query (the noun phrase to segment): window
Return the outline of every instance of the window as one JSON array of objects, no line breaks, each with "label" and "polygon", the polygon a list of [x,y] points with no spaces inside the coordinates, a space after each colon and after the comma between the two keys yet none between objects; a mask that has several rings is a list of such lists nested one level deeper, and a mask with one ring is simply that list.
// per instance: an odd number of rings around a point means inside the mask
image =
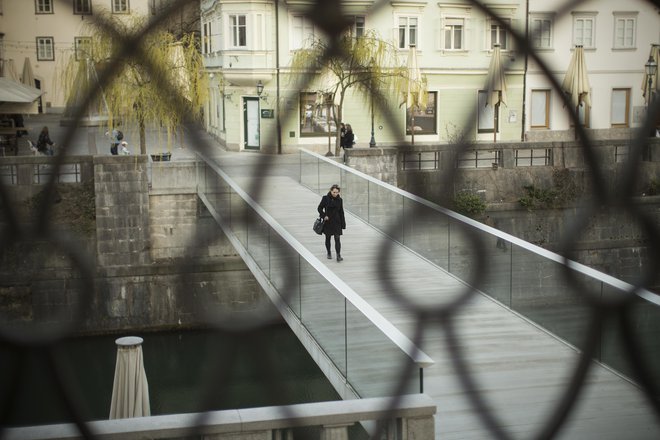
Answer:
[{"label": "window", "polygon": [[52,14],[53,12],[53,0],[35,0],[35,12],[38,14]]},{"label": "window", "polygon": [[365,16],[350,16],[346,18],[351,22],[351,26],[349,28],[349,35],[355,38],[359,38],[364,36],[366,27],[365,26]]},{"label": "window", "polygon": [[36,37],[37,47],[37,60],[42,61],[50,61],[54,60],[54,41],[53,37]]},{"label": "window", "polygon": [[[427,102],[425,108],[418,108],[414,110],[414,118],[415,134],[436,134],[437,132],[436,126],[437,104],[437,92],[427,92]],[[406,109],[406,134],[411,134],[410,128],[412,121],[410,109]]]},{"label": "window", "polygon": [[[492,49],[499,44],[501,50],[509,50],[508,37],[508,32],[506,27],[497,22],[491,22],[490,29],[490,49]],[[511,23],[510,19],[504,19],[505,23],[509,25]]]},{"label": "window", "polygon": [[111,0],[112,2],[112,13],[118,14],[121,13],[121,14],[125,14],[129,13],[129,0]]},{"label": "window", "polygon": [[612,89],[611,108],[611,123],[612,127],[629,127],[630,102],[630,89],[626,88]]},{"label": "window", "polygon": [[293,50],[303,48],[306,42],[314,39],[314,27],[312,21],[303,15],[293,16],[292,23],[291,48]]},{"label": "window", "polygon": [[212,52],[211,45],[211,23],[209,22],[203,24],[202,43],[202,52],[203,54],[207,54]]},{"label": "window", "polygon": [[595,13],[591,14],[580,14],[574,15],[573,22],[573,44],[582,46],[586,49],[591,49],[595,48]]},{"label": "window", "polygon": [[444,21],[444,27],[443,32],[444,44],[443,48],[446,50],[460,50],[464,49],[464,19],[460,18],[446,18]]},{"label": "window", "polygon": [[230,41],[230,47],[235,48],[243,48],[247,47],[247,32],[246,15],[229,15]]},{"label": "window", "polygon": [[635,48],[636,42],[636,17],[632,14],[619,14],[614,16],[614,49],[630,49]]},{"label": "window", "polygon": [[90,37],[74,37],[75,49],[75,58],[77,61],[84,60],[91,57],[92,41]]},{"label": "window", "polygon": [[[589,119],[590,115],[589,108],[583,103],[581,103],[577,108],[577,114],[579,122],[581,125],[587,128],[589,127]],[[574,127],[573,121],[574,120],[570,119],[570,123],[571,127]]]},{"label": "window", "polygon": [[533,17],[531,20],[531,34],[530,39],[534,48],[539,49],[548,49],[552,48],[552,36],[553,20],[548,17]]},{"label": "window", "polygon": [[501,151],[499,150],[490,151],[482,150],[471,150],[464,153],[457,159],[457,168],[492,168],[494,164],[501,166]]},{"label": "window", "polygon": [[487,91],[478,91],[478,133],[493,133],[494,129],[496,128],[495,123],[495,114],[493,106],[486,106],[487,98]]},{"label": "window", "polygon": [[515,152],[515,167],[528,166],[548,166],[552,165],[551,149],[517,149]]},{"label": "window", "polygon": [[[330,110],[325,103],[324,97],[314,92],[300,92],[300,135],[303,137],[328,136],[328,126],[332,134],[336,133],[335,114],[335,110],[334,105],[330,105]],[[330,112],[330,118],[328,118],[328,109]]]},{"label": "window", "polygon": [[532,90],[531,95],[531,128],[549,128],[549,119],[550,97],[550,90]]},{"label": "window", "polygon": [[92,13],[91,0],[74,0],[73,4],[74,6],[74,14],[85,15],[91,15]]},{"label": "window", "polygon": [[429,151],[427,152],[422,152],[404,153],[403,158],[403,170],[433,170],[439,168],[439,151]]},{"label": "window", "polygon": [[398,18],[398,45],[399,49],[406,49],[412,45],[417,45],[418,19],[417,17],[408,17],[402,16]]}]

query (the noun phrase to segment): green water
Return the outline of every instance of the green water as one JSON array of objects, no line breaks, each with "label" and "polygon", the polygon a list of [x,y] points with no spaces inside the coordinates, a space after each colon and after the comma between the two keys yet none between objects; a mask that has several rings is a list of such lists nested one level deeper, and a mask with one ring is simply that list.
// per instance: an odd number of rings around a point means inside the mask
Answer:
[{"label": "green water", "polygon": [[[335,400],[339,397],[290,329],[283,324],[248,333],[225,333],[206,331],[130,334],[144,338],[143,349],[145,368],[149,385],[151,409],[153,415],[253,407]],[[0,426],[19,426],[70,422],[71,418],[54,379],[46,349],[14,349],[0,344]],[[108,419],[116,358],[115,339],[123,335],[78,338],[61,344],[54,350],[64,366],[66,390],[77,395],[76,400],[85,420]]]}]

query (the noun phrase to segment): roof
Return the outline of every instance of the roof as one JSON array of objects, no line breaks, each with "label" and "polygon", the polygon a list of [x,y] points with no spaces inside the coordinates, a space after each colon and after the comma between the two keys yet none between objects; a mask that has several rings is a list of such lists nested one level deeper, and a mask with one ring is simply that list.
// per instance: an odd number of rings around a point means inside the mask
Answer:
[{"label": "roof", "polygon": [[42,95],[42,91],[36,88],[26,85],[20,83],[5,77],[0,77],[0,103],[6,102],[21,103],[30,103],[34,101]]}]

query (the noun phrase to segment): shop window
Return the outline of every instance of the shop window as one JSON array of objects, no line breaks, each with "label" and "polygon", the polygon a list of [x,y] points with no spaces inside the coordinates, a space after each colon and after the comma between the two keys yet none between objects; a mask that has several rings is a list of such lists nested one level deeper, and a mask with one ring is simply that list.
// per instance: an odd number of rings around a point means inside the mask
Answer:
[{"label": "shop window", "polygon": [[549,129],[549,124],[550,94],[550,90],[532,90],[531,95],[531,128],[542,129]]},{"label": "shop window", "polygon": [[612,127],[629,127],[630,101],[630,89],[624,88],[612,90],[611,107],[611,123]]},{"label": "shop window", "polygon": [[[427,92],[427,100],[426,105],[422,108],[416,108],[414,111],[414,116],[415,134],[436,134],[437,132],[436,123],[437,119],[437,92]],[[410,126],[411,128],[412,118],[411,109],[406,109],[406,134],[411,134]]]},{"label": "shop window", "polygon": [[301,137],[328,137],[328,130],[332,133],[336,133],[335,112],[335,105],[326,105],[325,97],[315,92],[300,92],[300,119],[299,124]]}]

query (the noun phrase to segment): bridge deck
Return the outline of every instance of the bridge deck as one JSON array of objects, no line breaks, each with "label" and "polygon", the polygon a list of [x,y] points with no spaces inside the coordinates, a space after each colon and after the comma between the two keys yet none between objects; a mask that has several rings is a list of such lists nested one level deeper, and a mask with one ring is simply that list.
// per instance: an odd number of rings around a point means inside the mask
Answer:
[{"label": "bridge deck", "polygon": [[[477,294],[452,317],[459,347],[466,354],[467,362],[477,382],[477,389],[487,400],[489,410],[495,413],[501,426],[515,438],[531,438],[540,428],[563,394],[578,358],[576,351],[482,294]],[[370,304],[412,340],[418,321],[412,313],[393,298],[384,284],[377,262],[385,236],[347,212],[347,229],[342,240],[343,263],[325,259],[324,240],[312,231],[311,226],[320,198],[296,181],[298,156],[274,157],[266,171],[254,169],[254,163],[263,159],[251,154],[224,154],[217,159],[223,169],[247,191],[259,189],[258,203],[299,241],[310,250]],[[577,404],[556,439],[660,439],[660,424],[638,388],[600,365],[594,364]],[[445,329],[436,324],[424,327],[421,347],[436,363],[424,372],[425,392],[437,403],[436,439],[486,439],[495,437],[480,421],[456,372]],[[462,282],[404,248],[393,244],[389,270],[390,280],[410,299],[420,303],[439,304],[467,287]],[[255,175],[261,176],[257,186],[253,179]]]}]

